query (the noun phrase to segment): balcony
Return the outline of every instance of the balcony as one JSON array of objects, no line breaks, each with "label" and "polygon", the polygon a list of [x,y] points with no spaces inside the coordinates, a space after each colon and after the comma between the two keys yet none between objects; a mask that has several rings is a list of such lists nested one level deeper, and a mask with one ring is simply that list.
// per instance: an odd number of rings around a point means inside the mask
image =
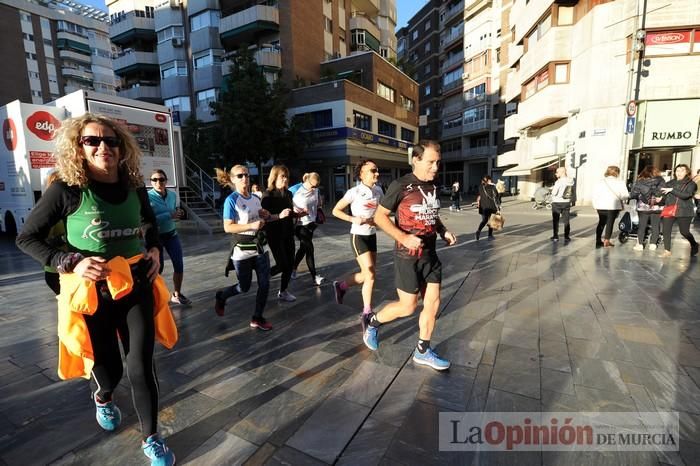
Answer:
[{"label": "balcony", "polygon": [[62,70],[62,75],[67,78],[71,78],[76,79],[83,81],[87,81],[92,82],[93,76],[91,71],[78,69],[64,66],[61,70]]},{"label": "balcony", "polygon": [[161,80],[161,94],[163,99],[166,99],[179,96],[190,95],[190,92],[188,76],[171,76]]},{"label": "balcony", "polygon": [[462,133],[462,127],[460,126],[455,126],[457,127],[445,128],[443,126],[442,133],[442,138],[445,139],[460,136]]},{"label": "balcony", "polygon": [[461,52],[451,57],[444,62],[443,63],[441,67],[441,72],[444,72],[443,73],[452,67],[456,65],[461,64],[464,62],[464,54],[465,53]]},{"label": "balcony", "polygon": [[155,20],[151,18],[138,17],[132,14],[128,14],[118,22],[110,24],[110,38],[112,42],[118,45],[124,45],[137,39],[156,40],[155,25]]},{"label": "balcony", "polygon": [[445,94],[449,93],[454,90],[459,88],[460,89],[462,88],[463,82],[460,78],[450,82],[442,85],[442,93]]},{"label": "balcony", "polygon": [[568,110],[571,108],[569,102],[571,88],[569,84],[557,84],[555,85],[550,85],[520,103],[518,109],[518,116],[517,125],[518,129],[524,129],[530,127],[542,127],[554,122],[568,117]]},{"label": "balcony", "polygon": [[[89,55],[79,53],[68,50],[59,50],[59,57],[65,61],[70,61],[77,62],[85,64],[91,64],[91,56]],[[111,66],[111,64],[107,66]]]},{"label": "balcony", "polygon": [[447,106],[443,108],[441,114],[442,118],[445,118],[451,115],[457,114],[461,114],[461,113],[463,109],[463,106],[460,102],[459,104],[455,104]]},{"label": "balcony", "polygon": [[359,11],[365,12],[372,17],[380,12],[380,4],[379,0],[353,0],[352,3],[355,8]]},{"label": "balcony", "polygon": [[193,84],[195,92],[208,89],[221,87],[222,79],[222,69],[220,63],[215,66],[208,66],[197,69],[194,70],[193,77]]},{"label": "balcony", "polygon": [[279,31],[279,10],[277,6],[257,5],[231,15],[221,18],[219,29],[221,40],[225,47],[230,50],[243,43],[254,43],[256,37],[266,32],[275,31]]},{"label": "balcony", "polygon": [[463,148],[464,158],[470,158],[485,157],[491,155],[495,155],[497,150],[497,146],[480,146],[482,147],[467,148]]},{"label": "balcony", "polygon": [[[157,32],[171,26],[183,26],[183,13],[180,7],[171,8],[170,3],[164,3],[161,7],[157,7],[155,11],[154,28]],[[187,1],[188,15],[194,15],[190,7],[193,2]]]},{"label": "balcony", "polygon": [[196,118],[205,123],[210,123],[208,122],[216,121],[217,117],[211,112],[213,112],[210,106],[208,104],[202,105],[196,107]]},{"label": "balcony", "polygon": [[522,87],[520,81],[520,75],[516,70],[512,70],[507,74],[506,81],[503,96],[506,103],[520,98]]},{"label": "balcony", "polygon": [[460,19],[464,17],[464,1],[460,1],[459,3],[446,10],[444,14],[442,24],[450,23],[448,22],[459,15]]},{"label": "balcony", "polygon": [[491,6],[493,0],[466,0],[465,5],[465,10],[467,11],[467,15],[470,16],[480,11],[485,7]]},{"label": "balcony", "polygon": [[270,68],[281,69],[281,54],[279,49],[260,49],[255,52],[254,56],[256,63],[260,66],[264,68]]},{"label": "balcony", "polygon": [[477,121],[469,123],[464,123],[462,126],[462,134],[464,135],[488,131],[491,129],[492,120],[489,118]]},{"label": "balcony", "polygon": [[148,52],[134,51],[119,56],[113,60],[113,67],[115,74],[122,75],[138,69],[146,68],[152,70],[159,70],[157,54],[153,52]]},{"label": "balcony", "polygon": [[506,117],[504,121],[504,139],[517,138],[520,136],[518,122],[518,114],[514,113]]},{"label": "balcony", "polygon": [[553,27],[523,55],[520,61],[520,75],[523,80],[528,80],[549,63],[553,61],[567,61],[571,59],[572,29],[571,25],[562,27]]},{"label": "balcony", "polygon": [[508,43],[508,59],[507,64],[509,68],[513,67],[521,58],[523,54],[523,49],[524,49],[522,45],[517,45],[513,43]]},{"label": "balcony", "polygon": [[355,11],[352,15],[349,21],[349,28],[351,31],[357,29],[364,30],[368,32],[373,36],[378,39],[382,36],[377,25],[365,13]]},{"label": "balcony", "polygon": [[[517,25],[516,30],[515,43],[521,45],[523,41],[525,34],[529,32],[545,14],[551,7],[555,0],[529,0],[529,2],[523,0],[519,0],[514,5],[511,14],[511,25]],[[516,9],[516,5],[526,2],[526,6],[521,5]],[[519,13],[518,17],[514,16],[516,12]]]},{"label": "balcony", "polygon": [[187,11],[189,16],[192,16],[202,11],[207,10],[220,10],[219,2],[216,0],[188,0],[187,5]]},{"label": "balcony", "polygon": [[480,94],[469,98],[465,98],[463,107],[466,108],[480,104],[482,104],[488,101],[490,101],[490,96],[487,94]]},{"label": "balcony", "polygon": [[131,99],[154,102],[158,101],[162,101],[160,86],[136,85],[128,89],[122,89],[116,93],[120,97]]},{"label": "balcony", "polygon": [[194,53],[211,49],[221,49],[222,47],[219,35],[219,31],[218,28],[212,27],[205,27],[191,32],[189,36],[191,52]]},{"label": "balcony", "polygon": [[444,34],[440,36],[440,44],[441,48],[446,48],[456,41],[463,38],[464,34],[464,28],[460,27],[459,29],[455,30],[448,34]]},{"label": "balcony", "polygon": [[444,164],[444,162],[453,161],[458,161],[463,160],[462,152],[458,150],[457,151],[441,152],[441,159]]}]

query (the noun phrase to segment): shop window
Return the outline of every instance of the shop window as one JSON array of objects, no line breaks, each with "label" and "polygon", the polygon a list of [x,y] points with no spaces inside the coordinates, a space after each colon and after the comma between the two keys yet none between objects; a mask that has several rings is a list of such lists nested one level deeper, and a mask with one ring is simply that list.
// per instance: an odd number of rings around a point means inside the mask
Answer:
[{"label": "shop window", "polygon": [[393,138],[397,137],[396,136],[396,125],[385,121],[378,118],[378,133],[385,136]]},{"label": "shop window", "polygon": [[354,127],[360,129],[367,131],[372,131],[372,117],[363,113],[357,111],[353,111]]}]

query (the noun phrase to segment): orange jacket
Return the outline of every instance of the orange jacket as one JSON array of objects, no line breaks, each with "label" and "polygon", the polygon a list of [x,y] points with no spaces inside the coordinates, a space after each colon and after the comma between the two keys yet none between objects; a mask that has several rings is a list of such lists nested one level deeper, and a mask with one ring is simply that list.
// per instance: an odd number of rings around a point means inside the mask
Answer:
[{"label": "orange jacket", "polygon": [[[61,294],[57,297],[58,303],[58,320],[59,354],[58,375],[62,379],[81,377],[89,379],[94,363],[94,357],[89,334],[83,314],[91,315],[96,313],[98,302],[96,285],[94,281],[83,279],[73,273],[60,275]],[[178,339],[177,329],[168,303],[170,294],[162,278],[159,274],[153,283],[154,303],[154,316],[156,339],[168,349],[172,349]],[[111,296],[116,300],[127,295],[132,291],[133,283],[130,266],[142,259],[142,254],[127,259],[116,257],[107,262],[111,271],[106,280]]]}]

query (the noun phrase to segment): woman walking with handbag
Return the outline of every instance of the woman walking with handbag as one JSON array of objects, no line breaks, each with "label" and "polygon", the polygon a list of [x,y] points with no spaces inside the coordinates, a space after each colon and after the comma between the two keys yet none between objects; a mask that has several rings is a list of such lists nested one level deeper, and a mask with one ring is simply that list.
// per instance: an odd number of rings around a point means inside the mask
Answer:
[{"label": "woman walking with handbag", "polygon": [[691,244],[691,256],[696,256],[699,248],[698,243],[690,232],[690,225],[692,222],[694,214],[693,203],[693,197],[697,187],[690,177],[691,172],[689,167],[685,164],[676,165],[675,172],[675,179],[669,181],[661,191],[665,196],[665,206],[661,214],[661,220],[663,228],[663,233],[664,251],[660,257],[669,257],[672,255],[671,250],[671,237],[673,224],[677,222],[681,235]]},{"label": "woman walking with handbag", "polygon": [[[488,223],[491,215],[500,211],[500,196],[495,186],[492,182],[492,178],[488,175],[483,175],[479,189],[479,195],[477,198],[477,203],[478,211],[481,215],[482,219],[475,234],[475,238],[478,242],[482,230]],[[492,226],[488,225],[488,238],[490,241],[494,239]]]},{"label": "woman walking with handbag", "polygon": [[[622,209],[622,203],[629,198],[629,193],[623,181],[619,179],[620,169],[616,166],[608,166],[604,174],[604,178],[596,187],[593,199],[593,206],[597,211],[599,217],[599,221],[596,230],[596,249],[601,247],[608,248],[615,246],[610,241],[612,234],[614,223],[619,213]],[[603,237],[603,230],[605,233]]]},{"label": "woman walking with handbag", "polygon": [[651,166],[646,166],[639,175],[630,193],[630,198],[637,201],[636,209],[639,217],[637,243],[633,249],[642,252],[647,225],[651,224],[651,228],[649,244],[649,250],[653,251],[657,249],[657,244],[659,239],[660,227],[660,218],[661,206],[655,202],[656,197],[660,195],[665,182],[661,176],[658,168]]}]

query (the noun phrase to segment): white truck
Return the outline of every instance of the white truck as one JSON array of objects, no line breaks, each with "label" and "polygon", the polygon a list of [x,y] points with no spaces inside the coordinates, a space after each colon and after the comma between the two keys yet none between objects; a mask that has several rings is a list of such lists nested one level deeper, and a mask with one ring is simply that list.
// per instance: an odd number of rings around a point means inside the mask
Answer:
[{"label": "white truck", "polygon": [[170,109],[164,106],[87,91],[77,91],[44,105],[27,104],[16,100],[0,108],[0,119],[4,144],[0,144],[0,232],[13,236],[21,229],[28,214],[39,198],[44,189],[43,182],[47,174],[55,165],[53,158],[55,132],[65,118],[79,116],[87,112],[101,114],[122,121],[134,136],[142,152],[142,175],[148,178],[155,167],[167,172],[169,187],[174,188],[178,185],[178,174],[182,172],[183,165],[180,129],[173,125]]}]

